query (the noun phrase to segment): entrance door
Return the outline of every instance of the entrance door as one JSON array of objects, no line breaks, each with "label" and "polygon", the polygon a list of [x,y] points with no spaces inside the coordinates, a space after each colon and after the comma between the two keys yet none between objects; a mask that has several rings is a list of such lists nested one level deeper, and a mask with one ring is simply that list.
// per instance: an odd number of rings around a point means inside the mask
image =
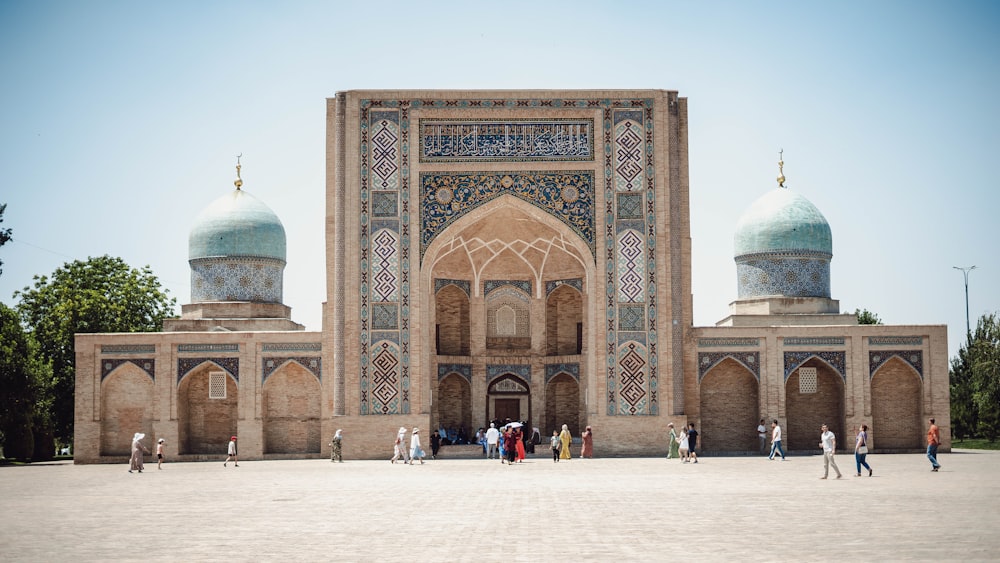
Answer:
[{"label": "entrance door", "polygon": [[520,405],[520,399],[507,399],[495,398],[494,402],[495,418],[501,421],[509,419],[512,421],[520,421],[520,413],[519,409]]}]

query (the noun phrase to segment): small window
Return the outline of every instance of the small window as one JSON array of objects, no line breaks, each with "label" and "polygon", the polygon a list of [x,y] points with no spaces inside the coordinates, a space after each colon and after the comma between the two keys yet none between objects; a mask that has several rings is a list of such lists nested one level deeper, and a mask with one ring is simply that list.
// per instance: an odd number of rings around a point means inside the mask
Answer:
[{"label": "small window", "polygon": [[209,399],[226,399],[227,395],[226,387],[226,374],[223,372],[209,372]]},{"label": "small window", "polygon": [[800,394],[813,394],[817,392],[817,369],[815,368],[804,367],[798,369],[799,375],[799,390]]}]

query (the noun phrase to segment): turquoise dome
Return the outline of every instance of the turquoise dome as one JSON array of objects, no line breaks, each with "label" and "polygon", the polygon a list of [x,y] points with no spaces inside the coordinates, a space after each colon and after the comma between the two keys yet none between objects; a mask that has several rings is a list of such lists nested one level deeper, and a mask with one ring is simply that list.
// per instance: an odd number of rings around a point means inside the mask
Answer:
[{"label": "turquoise dome", "polygon": [[189,260],[206,258],[227,257],[249,257],[277,259],[284,262],[286,258],[286,236],[282,223],[274,212],[259,200],[247,192],[238,189],[215,200],[197,216],[189,235]]},{"label": "turquoise dome", "polygon": [[806,198],[786,188],[779,187],[769,192],[755,201],[737,223],[735,235],[735,257],[767,253],[793,253],[820,254],[832,257],[832,235],[830,227],[822,213]]}]

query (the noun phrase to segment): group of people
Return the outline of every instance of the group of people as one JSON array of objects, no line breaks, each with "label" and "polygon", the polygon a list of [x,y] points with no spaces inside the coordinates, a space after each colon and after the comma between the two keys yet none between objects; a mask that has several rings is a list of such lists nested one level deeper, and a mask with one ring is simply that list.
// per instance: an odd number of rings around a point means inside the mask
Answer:
[{"label": "group of people", "polygon": [[683,463],[698,463],[698,460],[696,451],[699,434],[695,427],[694,423],[689,423],[687,427],[683,427],[679,435],[676,431],[673,422],[668,423],[668,450],[667,459],[680,458]]},{"label": "group of people", "polygon": [[[141,441],[146,435],[138,432],[134,434],[131,444],[131,453],[128,472],[131,473],[136,472],[141,473],[144,469],[144,462],[143,455],[151,453],[149,451]],[[156,453],[158,463],[157,468],[162,470],[162,464],[164,460],[164,448],[165,440],[161,437],[157,442]]]},{"label": "group of people", "polygon": [[419,460],[423,465],[426,454],[421,445],[419,430],[416,426],[412,430],[408,448],[406,444],[406,427],[400,427],[396,436],[394,443],[394,453],[389,462],[394,463],[402,458],[403,464],[413,465],[415,460]]}]

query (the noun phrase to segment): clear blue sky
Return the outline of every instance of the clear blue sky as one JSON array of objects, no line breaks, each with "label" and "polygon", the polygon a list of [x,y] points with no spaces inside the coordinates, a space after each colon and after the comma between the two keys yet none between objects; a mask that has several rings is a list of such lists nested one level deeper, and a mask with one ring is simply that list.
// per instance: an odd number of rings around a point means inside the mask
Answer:
[{"label": "clear blue sky", "polygon": [[285,224],[289,247],[284,293],[295,319],[319,331],[324,292],[325,99],[341,90],[377,88],[469,89],[648,88],[676,90],[688,99],[695,325],[711,325],[725,316],[737,292],[732,227],[751,202],[775,186],[777,152],[783,147],[787,185],[812,201],[825,215],[833,229],[832,295],[846,312],[867,307],[889,324],[948,324],[951,355],[956,352],[966,332],[962,274],[951,267],[977,265],[969,285],[971,320],[1000,309],[997,161],[1000,154],[1000,24],[1000,2],[595,2],[235,2],[66,2],[0,1],[0,203],[8,203],[2,226],[13,228],[15,240],[1,248],[0,301],[14,305],[13,293],[70,261],[109,253],[135,266],[149,265],[180,304],[190,302],[187,236],[196,213],[233,187],[235,156],[242,153],[244,188],[272,207]]}]

